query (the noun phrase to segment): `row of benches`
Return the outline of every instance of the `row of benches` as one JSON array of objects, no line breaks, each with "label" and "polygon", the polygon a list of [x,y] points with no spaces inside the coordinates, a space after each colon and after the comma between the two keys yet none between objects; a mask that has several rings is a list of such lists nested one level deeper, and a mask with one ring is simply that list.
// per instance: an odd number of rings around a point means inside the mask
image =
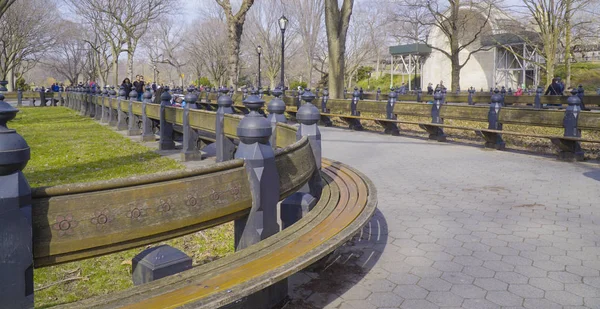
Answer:
[{"label": "row of benches", "polygon": [[[236,220],[236,226],[256,214],[256,193],[246,179],[251,179],[249,167],[256,163],[247,161],[231,160],[207,167],[202,171],[186,171],[104,182],[34,189],[34,220],[38,226],[34,231],[34,254],[36,258],[36,267],[52,265],[135,247],[202,229],[224,221],[244,217]],[[322,165],[323,187],[316,205],[297,222],[287,222],[286,229],[276,234],[220,260],[122,292],[65,305],[66,308],[157,308],[176,307],[215,308],[245,299],[248,303],[266,301],[263,290],[285,292],[285,278],[311,264],[332,251],[361,229],[375,211],[376,193],[372,183],[362,174],[343,164],[323,159]],[[128,130],[140,123],[159,122],[159,144],[169,144],[168,127],[180,125],[185,139],[191,129],[195,133],[208,132],[213,134],[216,143],[222,139],[238,139],[236,130],[242,120],[240,116],[171,107],[166,103],[160,105],[91,96],[78,93],[69,93],[65,104],[89,117],[98,117],[113,125],[128,119],[130,124],[119,128]],[[75,234],[75,238],[60,238],[49,222],[66,209],[80,212],[71,216],[86,217],[86,212],[108,207],[116,213],[131,213],[131,192],[147,192],[149,202],[163,195],[175,213],[167,217],[148,216],[140,227],[136,222],[117,225],[114,231],[93,229],[82,223],[77,227],[86,231]],[[310,136],[296,137],[297,128],[285,124],[275,123],[277,149],[275,163],[279,172],[280,200],[298,190],[308,179],[313,179],[315,139]],[[215,200],[208,194],[213,187],[219,193],[218,186],[225,184],[237,188],[222,193],[226,200]],[[190,194],[198,201],[214,201],[190,212]],[[93,198],[95,202],[81,208],[81,198]],[[235,194],[234,198],[227,199],[227,194]],[[144,130],[137,129],[136,134],[142,134]],[[48,228],[39,228],[46,222]],[[136,205],[145,203],[136,200]]]}]

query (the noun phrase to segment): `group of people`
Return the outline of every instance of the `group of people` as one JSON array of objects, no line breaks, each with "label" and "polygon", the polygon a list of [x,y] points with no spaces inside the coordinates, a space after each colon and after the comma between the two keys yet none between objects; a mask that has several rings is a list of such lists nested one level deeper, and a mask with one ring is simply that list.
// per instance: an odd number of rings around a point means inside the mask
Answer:
[{"label": "group of people", "polygon": [[136,79],[132,84],[129,78],[125,78],[122,83],[121,85],[124,89],[126,94],[126,99],[129,99],[129,93],[133,90],[131,89],[135,89],[137,93],[137,100],[140,101],[142,100],[142,97],[145,87],[144,77],[141,75],[136,75]]},{"label": "group of people", "polygon": [[552,82],[548,87],[545,93],[545,95],[563,95],[565,89],[565,85],[562,81],[560,77],[556,77],[552,79]]}]

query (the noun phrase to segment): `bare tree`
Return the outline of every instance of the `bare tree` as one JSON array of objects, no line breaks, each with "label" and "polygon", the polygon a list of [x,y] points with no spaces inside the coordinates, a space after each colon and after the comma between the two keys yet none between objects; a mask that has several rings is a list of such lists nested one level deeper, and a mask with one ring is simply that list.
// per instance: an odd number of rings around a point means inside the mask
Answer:
[{"label": "bare tree", "polygon": [[[109,44],[111,57],[112,61],[111,68],[114,72],[113,85],[119,85],[119,57],[121,53],[126,51],[124,47],[127,41],[127,37],[123,30],[115,24],[113,18],[105,11],[118,10],[118,1],[90,0],[68,0],[74,9],[76,15],[93,28],[94,32],[101,35],[105,42]],[[101,11],[97,8],[105,6]]]},{"label": "bare tree", "polygon": [[[399,20],[406,23],[416,23],[415,31],[409,32],[402,36],[415,42],[425,44],[431,48],[437,50],[448,58],[451,64],[451,89],[458,89],[460,84],[460,71],[475,53],[489,49],[481,44],[481,38],[486,35],[491,34],[490,18],[495,8],[494,4],[489,0],[479,0],[471,1],[451,0],[447,1],[439,0],[403,0],[399,7]],[[440,45],[432,44],[432,41],[445,41],[448,43]],[[432,35],[439,35],[440,36],[429,40]],[[414,18],[418,14],[422,18]],[[466,57],[461,57],[461,52]]]},{"label": "bare tree", "polygon": [[36,0],[22,0],[13,4],[0,19],[0,80],[10,80],[10,85],[14,85],[15,73],[23,74],[37,64],[40,58],[44,55],[45,51],[53,45],[56,39],[52,32],[52,24],[59,20],[56,7],[54,1]]},{"label": "bare tree", "polygon": [[0,0],[0,18],[1,18],[11,5],[17,1],[15,0]]},{"label": "bare tree", "polygon": [[100,11],[111,17],[114,22],[121,30],[125,34],[127,59],[127,68],[126,75],[131,77],[133,74],[134,55],[140,39],[148,30],[151,24],[161,16],[168,13],[177,6],[177,0],[114,0],[115,5],[106,5],[95,7]]},{"label": "bare tree", "polygon": [[197,66],[205,68],[211,81],[216,85],[223,85],[225,81],[225,77],[228,71],[228,62],[229,58],[227,52],[227,25],[222,21],[217,18],[210,18],[199,24],[199,27],[195,28],[191,34],[191,38],[186,44],[186,49],[190,56],[194,61],[198,61]]},{"label": "bare tree", "polygon": [[226,18],[228,30],[229,50],[228,49],[229,57],[229,68],[228,72],[229,76],[229,85],[237,88],[239,72],[238,70],[240,47],[244,24],[247,12],[254,3],[254,0],[243,0],[237,13],[234,16],[230,0],[215,0],[218,5],[222,7]]},{"label": "bare tree", "polygon": [[84,70],[88,61],[93,60],[89,58],[89,50],[84,40],[81,36],[80,25],[69,21],[65,21],[57,27],[63,31],[56,36],[59,38],[57,43],[44,59],[43,64],[58,74],[58,76],[69,80],[70,85],[77,84],[79,77]]},{"label": "bare tree", "polygon": [[308,87],[312,89],[312,84],[315,55],[318,43],[319,33],[321,32],[324,6],[323,0],[295,0],[292,1],[294,9],[292,11],[298,24],[298,32],[302,42],[302,46],[307,63]]},{"label": "bare tree", "polygon": [[346,38],[354,2],[353,0],[344,0],[340,9],[337,0],[325,0],[325,20],[328,45],[329,69],[328,79],[329,83],[330,95],[333,98],[340,98],[343,92],[345,64]]},{"label": "bare tree", "polygon": [[567,0],[522,0],[533,21],[538,31],[542,46],[542,52],[545,62],[542,66],[546,71],[546,85],[550,85],[554,76],[554,72],[560,47],[560,39],[563,33],[565,16],[567,9]]}]

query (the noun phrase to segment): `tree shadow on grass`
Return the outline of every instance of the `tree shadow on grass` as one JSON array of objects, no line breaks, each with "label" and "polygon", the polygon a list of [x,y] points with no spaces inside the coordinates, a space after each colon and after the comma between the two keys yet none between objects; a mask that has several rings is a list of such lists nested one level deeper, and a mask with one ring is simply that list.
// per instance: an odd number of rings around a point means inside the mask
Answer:
[{"label": "tree shadow on grass", "polygon": [[290,302],[283,306],[284,309],[313,309],[322,308],[333,302],[363,279],[372,269],[378,261],[388,241],[388,227],[384,215],[377,209],[374,215],[361,231],[345,244],[336,250],[327,258],[290,277],[289,278],[289,290]]},{"label": "tree shadow on grass", "polygon": [[[137,165],[149,160],[161,158],[157,151],[149,150],[133,154],[118,156],[112,156],[108,158],[104,158],[93,161],[76,163],[48,168],[43,168],[39,167],[33,170],[27,168],[25,171],[26,176],[31,182],[36,183],[44,182],[49,177],[59,177],[59,179],[69,179],[59,184],[96,181],[88,179],[98,179],[98,173],[102,173],[106,172],[106,176],[101,179],[123,178],[137,175],[153,173],[152,171],[140,170],[144,166]],[[137,168],[132,172],[121,172],[129,168]],[[106,171],[109,169],[115,171],[114,174]],[[124,176],[114,176],[115,172]]]}]

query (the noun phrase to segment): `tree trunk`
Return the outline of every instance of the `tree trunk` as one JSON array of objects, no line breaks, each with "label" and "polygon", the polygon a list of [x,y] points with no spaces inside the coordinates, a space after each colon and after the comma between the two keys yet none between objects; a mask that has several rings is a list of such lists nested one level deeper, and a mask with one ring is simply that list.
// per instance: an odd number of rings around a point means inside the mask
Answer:
[{"label": "tree trunk", "polygon": [[308,59],[308,82],[307,84],[309,89],[312,89],[312,81],[313,65],[313,61],[312,57],[309,56]]},{"label": "tree trunk", "polygon": [[328,82],[330,98],[339,99],[343,97],[344,79],[345,57],[344,58],[345,47],[339,46],[345,43],[338,40],[328,40],[329,49],[329,78]]},{"label": "tree trunk", "polygon": [[230,44],[229,57],[229,77],[228,86],[233,86],[236,90],[238,83],[238,72],[239,58],[240,44],[243,27],[243,25],[232,21],[229,25],[229,40]]},{"label": "tree trunk", "polygon": [[349,22],[352,12],[353,0],[344,0],[340,10],[339,5],[337,0],[325,0],[325,18],[328,47],[329,69],[328,82],[330,98],[337,99],[342,98],[343,93],[345,66],[345,48],[346,38]]},{"label": "tree trunk", "polygon": [[566,78],[565,83],[566,83],[565,87],[567,88],[571,87],[571,41],[572,41],[571,36],[572,25],[571,24],[571,14],[572,0],[566,0],[565,21],[565,57],[564,55],[565,61]]}]

